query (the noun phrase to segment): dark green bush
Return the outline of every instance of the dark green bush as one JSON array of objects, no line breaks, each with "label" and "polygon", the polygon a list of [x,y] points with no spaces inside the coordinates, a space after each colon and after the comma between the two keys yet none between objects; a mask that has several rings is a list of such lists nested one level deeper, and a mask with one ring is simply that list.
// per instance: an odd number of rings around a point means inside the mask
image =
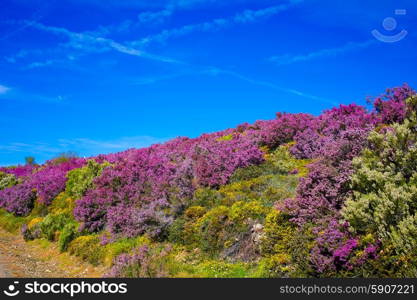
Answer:
[{"label": "dark green bush", "polygon": [[57,214],[59,215],[48,214],[43,220],[40,224],[40,228],[42,233],[42,236],[51,241],[53,241],[57,240],[57,237],[61,230],[69,223],[73,220],[72,216],[70,216],[66,214]]},{"label": "dark green bush", "polygon": [[74,240],[79,234],[78,228],[79,226],[78,224],[74,222],[75,223],[69,223],[65,225],[59,237],[58,244],[60,251],[63,252],[67,251],[70,242]]}]

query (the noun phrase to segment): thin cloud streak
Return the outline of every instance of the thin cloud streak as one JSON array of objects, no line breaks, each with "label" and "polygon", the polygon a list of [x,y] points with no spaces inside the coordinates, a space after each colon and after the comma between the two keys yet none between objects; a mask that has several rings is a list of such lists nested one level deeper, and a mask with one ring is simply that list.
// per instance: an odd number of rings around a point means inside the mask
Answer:
[{"label": "thin cloud streak", "polygon": [[285,93],[290,94],[309,99],[319,102],[328,104],[333,105],[337,105],[337,102],[324,98],[316,96],[294,89],[282,87],[273,83],[265,81],[253,79],[236,72],[232,71],[215,68],[207,70],[208,74],[216,75],[219,74],[225,74],[247,82],[255,85],[262,86],[277,90]]},{"label": "thin cloud streak", "polygon": [[0,83],[0,95],[2,95],[8,93],[10,90],[10,88],[4,85],[1,85]]},{"label": "thin cloud streak", "polygon": [[70,97],[67,95],[47,96],[28,92],[18,88],[10,88],[0,85],[0,99],[8,101],[31,102],[37,102],[53,104],[62,104],[66,102]]},{"label": "thin cloud streak", "polygon": [[363,42],[350,42],[341,47],[335,48],[324,49],[306,54],[302,55],[291,55],[273,56],[268,60],[279,66],[283,65],[287,65],[300,62],[313,60],[318,58],[335,56],[340,55],[357,50],[367,48],[377,43],[375,40],[370,40]]},{"label": "thin cloud streak", "polygon": [[191,24],[176,28],[163,30],[163,31],[157,34],[149,36],[137,41],[130,42],[129,44],[133,46],[145,46],[151,43],[156,42],[163,43],[170,39],[179,37],[191,34],[195,32],[207,32],[214,31],[230,27],[234,25],[252,23],[262,19],[266,19],[278,14],[289,9],[295,5],[304,1],[302,0],[293,0],[285,4],[278,5],[256,10],[247,10],[237,13],[233,16],[226,18],[218,18],[205,22],[195,24]]},{"label": "thin cloud streak", "polygon": [[51,33],[68,38],[70,41],[63,46],[83,51],[95,53],[105,52],[110,50],[114,50],[120,53],[165,63],[180,64],[180,61],[170,58],[151,54],[133,47],[127,46],[108,38],[98,37],[85,33],[79,33],[73,32],[65,28],[61,27],[47,26],[37,22],[32,22],[31,25],[34,28],[42,31]]}]

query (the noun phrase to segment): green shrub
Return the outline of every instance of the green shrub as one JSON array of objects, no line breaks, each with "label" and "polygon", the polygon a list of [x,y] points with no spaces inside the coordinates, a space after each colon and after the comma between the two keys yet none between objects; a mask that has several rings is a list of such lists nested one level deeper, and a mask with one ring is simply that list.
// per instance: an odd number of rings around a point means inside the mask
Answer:
[{"label": "green shrub", "polygon": [[246,202],[241,201],[234,203],[230,209],[229,213],[229,217],[234,227],[241,227],[249,224],[254,222],[254,221],[263,223],[263,219],[264,219],[269,210],[269,209],[263,206],[258,201]]},{"label": "green shrub", "polygon": [[[381,133],[376,130],[369,135],[369,148],[365,150],[361,156],[353,160],[354,173],[351,177],[352,196],[346,202],[342,214],[345,220],[349,221],[353,233],[365,235],[369,233],[375,235],[378,240],[382,241],[384,247],[392,246],[397,255],[407,257],[416,253],[417,249],[417,160],[417,123],[416,112],[413,111],[403,124],[394,124],[391,129]],[[417,97],[411,100],[417,102]]]},{"label": "green shrub", "polygon": [[176,243],[186,245],[193,245],[199,241],[196,235],[196,231],[194,227],[194,223],[200,218],[204,216],[207,211],[206,207],[198,206],[192,206],[187,209],[182,216],[176,219],[171,225],[168,230],[168,240],[173,243]]},{"label": "green shrub", "polygon": [[175,219],[168,229],[168,241],[172,243],[185,244],[186,244],[186,239],[184,235],[184,229],[186,222],[186,220],[182,217],[178,217],[180,218]]},{"label": "green shrub", "polygon": [[268,215],[266,216],[260,248],[263,255],[271,255],[288,253],[289,245],[294,236],[294,234],[297,230],[296,226],[289,222],[289,217],[276,209],[272,209]]},{"label": "green shrub", "polygon": [[254,165],[243,168],[241,168],[237,169],[230,179],[230,183],[240,182],[241,181],[245,181],[257,178],[261,176],[276,174],[280,173],[280,169],[275,167],[275,166],[271,161],[267,161],[259,165]]},{"label": "green shrub", "polygon": [[77,199],[82,197],[88,189],[92,187],[94,178],[101,175],[104,168],[110,165],[109,163],[100,164],[93,160],[88,160],[87,165],[82,168],[72,170],[67,173],[66,193],[71,197]]},{"label": "green shrub", "polygon": [[192,228],[194,230],[196,238],[202,250],[206,251],[212,254],[220,250],[224,247],[224,243],[227,241],[227,237],[225,234],[227,229],[230,224],[229,219],[229,208],[224,206],[219,206],[209,211],[194,224]]},{"label": "green shrub", "polygon": [[126,253],[131,253],[133,249],[143,246],[147,246],[151,245],[151,240],[145,236],[141,236],[136,238],[124,238],[108,244],[104,246],[105,248],[105,253],[104,262],[106,266],[110,266],[113,262],[115,258],[121,254]]},{"label": "green shrub", "polygon": [[229,141],[233,140],[233,134],[228,134],[230,135],[226,135],[221,137],[216,140],[219,142],[225,141]]},{"label": "green shrub", "polygon": [[[189,220],[184,226],[183,235],[188,238],[189,244],[193,244],[199,247],[210,255],[214,255],[223,250],[230,247],[242,238],[242,234],[249,233],[253,225],[258,223],[262,223],[269,210],[256,201],[248,202],[241,201],[234,203],[231,207],[223,206],[218,206],[208,211],[202,216],[197,218],[198,215],[194,215],[194,220]],[[201,213],[204,212],[195,209]]]},{"label": "green shrub", "polygon": [[0,190],[16,185],[18,182],[17,178],[12,174],[8,174],[3,172],[0,172]]},{"label": "green shrub", "polygon": [[67,193],[63,192],[58,195],[47,208],[47,213],[56,215],[61,214],[63,214],[72,215],[75,206],[75,202],[73,198],[69,197]]},{"label": "green shrub", "polygon": [[264,278],[289,278],[293,272],[293,268],[291,262],[291,256],[287,254],[276,254],[276,255],[269,257],[264,258],[260,260],[257,271],[255,273],[255,277]]},{"label": "green shrub", "polygon": [[79,224],[74,222],[75,223],[71,222],[71,223],[66,224],[63,228],[61,233],[59,237],[58,244],[60,251],[63,252],[67,251],[70,242],[72,242],[79,234],[78,227],[79,229]]},{"label": "green shrub", "polygon": [[71,215],[65,214],[60,214],[56,215],[52,214],[48,214],[43,220],[40,224],[40,228],[42,233],[42,236],[51,241],[56,241],[60,232],[67,224],[72,222],[73,219]]},{"label": "green shrub", "polygon": [[70,242],[68,246],[68,252],[72,255],[74,255],[96,266],[105,262],[106,249],[100,243],[99,237],[96,235],[88,235],[86,236],[81,236]]},{"label": "green shrub", "polygon": [[194,196],[192,200],[192,205],[195,206],[200,206],[209,208],[218,205],[221,198],[218,192],[218,191],[207,188],[200,188],[195,191]]}]

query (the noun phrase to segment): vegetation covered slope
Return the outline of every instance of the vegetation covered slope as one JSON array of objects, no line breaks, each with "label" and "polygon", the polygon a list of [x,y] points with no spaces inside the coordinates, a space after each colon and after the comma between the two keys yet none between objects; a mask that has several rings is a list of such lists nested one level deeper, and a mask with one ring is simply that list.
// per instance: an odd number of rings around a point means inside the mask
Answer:
[{"label": "vegetation covered slope", "polygon": [[417,97],[411,88],[404,84],[373,100],[375,108],[371,111],[354,104],[333,108],[316,117],[306,114],[278,114],[275,120],[240,125],[236,128],[202,136],[195,139],[181,138],[142,149],[131,149],[120,153],[87,158],[61,157],[42,164],[0,168],[0,224],[11,231],[19,227],[26,240],[42,238],[57,242],[61,250],[80,257],[94,264],[109,266],[108,276],[115,277],[411,277],[417,276],[417,144]]}]

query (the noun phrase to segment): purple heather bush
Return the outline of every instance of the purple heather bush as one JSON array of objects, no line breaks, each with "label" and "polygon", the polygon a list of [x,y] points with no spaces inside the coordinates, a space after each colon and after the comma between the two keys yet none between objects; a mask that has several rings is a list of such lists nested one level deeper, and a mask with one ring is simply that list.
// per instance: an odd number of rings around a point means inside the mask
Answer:
[{"label": "purple heather bush", "polygon": [[71,158],[66,161],[58,163],[53,160],[48,162],[41,168],[37,172],[32,175],[28,182],[36,189],[38,197],[39,202],[45,205],[50,205],[52,201],[57,195],[65,190],[65,185],[67,180],[66,176],[67,172],[73,169],[82,167],[85,163],[85,159],[75,158]]},{"label": "purple heather bush", "polygon": [[148,246],[142,246],[136,249],[135,249],[133,254],[122,254],[115,258],[112,269],[104,277],[113,278],[166,278],[169,274],[164,268],[163,262],[171,250],[171,248],[167,247],[161,250],[156,249],[152,249]]},{"label": "purple heather bush", "polygon": [[246,167],[251,165],[260,164],[264,160],[262,151],[259,148],[254,141],[252,141],[241,134],[234,134],[231,140],[224,140],[220,141],[214,140],[209,136],[198,143],[195,147],[192,156],[194,163],[195,173],[199,186],[217,187],[226,184],[236,169]]},{"label": "purple heather bush", "polygon": [[369,131],[372,130],[377,123],[377,119],[375,114],[369,113],[363,107],[353,104],[350,105],[342,105],[338,108],[334,108],[323,113],[323,114],[311,121],[307,129],[303,131],[299,131],[295,136],[293,140],[297,143],[292,147],[291,151],[294,156],[300,159],[309,159],[323,156],[323,152],[330,147],[327,145],[335,142],[340,139],[345,139],[345,131],[361,131],[365,138]]},{"label": "purple heather bush", "polygon": [[117,206],[110,207],[108,211],[108,225],[109,232],[113,234],[113,236],[134,237],[147,233],[150,238],[157,239],[162,237],[166,231],[166,230],[173,220],[173,218],[164,212],[164,209],[170,206],[165,200],[156,200],[142,207],[128,206],[124,204],[120,204]]},{"label": "purple heather bush", "polygon": [[[132,237],[132,232],[149,232],[141,226],[149,227],[151,232],[155,231],[149,221],[137,220],[120,225],[116,206],[131,207],[134,212],[142,218],[171,219],[168,212],[164,217],[160,217],[161,206],[152,203],[164,203],[163,210],[175,214],[181,207],[186,199],[190,199],[198,186],[204,186],[215,187],[226,184],[236,169],[260,163],[264,160],[262,151],[260,151],[256,143],[240,133],[235,133],[232,129],[214,134],[204,135],[196,139],[179,138],[161,145],[155,145],[145,149],[130,150],[119,156],[112,167],[107,168],[94,182],[95,189],[88,191],[84,197],[76,202],[74,214],[78,221],[83,222],[83,227],[92,232],[102,230],[108,221],[112,228],[119,228],[111,231],[127,234]],[[161,227],[165,226],[166,220],[162,220]],[[231,134],[231,138],[223,138],[223,137]],[[128,228],[120,229],[121,225]]]},{"label": "purple heather bush", "polygon": [[277,113],[277,119],[270,121],[258,121],[254,124],[253,129],[249,134],[254,136],[258,141],[262,145],[268,146],[270,149],[274,149],[281,145],[292,141],[297,133],[303,131],[309,127],[311,123],[314,118],[312,115],[302,113],[298,114]]},{"label": "purple heather bush", "polygon": [[406,99],[407,99],[416,94],[416,93],[408,84],[404,84],[403,86],[390,89],[387,89],[386,93],[374,99],[373,104],[376,112],[381,122],[385,124],[399,123],[403,122],[403,121],[406,116]]},{"label": "purple heather bush", "polygon": [[36,167],[35,165],[31,165],[27,164],[29,165],[22,165],[11,167],[6,167],[0,168],[0,172],[3,172],[8,174],[12,174],[17,177],[27,177],[29,176],[35,171]]},{"label": "purple heather bush", "polygon": [[84,159],[73,158],[63,162],[58,163],[53,160],[48,162],[43,166],[39,168],[32,174],[27,176],[23,183],[18,184],[10,188],[1,191],[0,196],[0,206],[5,208],[8,211],[20,216],[29,214],[33,206],[36,197],[41,204],[49,205],[55,197],[65,189],[66,177],[66,173],[72,169],[81,167],[84,163]]},{"label": "purple heather bush", "polygon": [[293,221],[301,225],[307,222],[315,222],[327,215],[332,215],[340,210],[349,191],[349,182],[352,171],[351,161],[353,157],[358,156],[366,145],[368,129],[350,129],[342,132],[337,139],[329,140],[321,150],[321,158],[312,163],[308,166],[309,172],[307,177],[301,178],[297,191],[297,197],[294,199],[289,199],[285,201],[284,208],[280,207],[289,213],[293,217]]},{"label": "purple heather bush", "polygon": [[17,216],[24,216],[28,215],[34,206],[34,202],[36,198],[36,192],[31,184],[27,183],[23,183],[18,185],[17,185],[0,191],[0,207],[2,207],[7,211]]}]

